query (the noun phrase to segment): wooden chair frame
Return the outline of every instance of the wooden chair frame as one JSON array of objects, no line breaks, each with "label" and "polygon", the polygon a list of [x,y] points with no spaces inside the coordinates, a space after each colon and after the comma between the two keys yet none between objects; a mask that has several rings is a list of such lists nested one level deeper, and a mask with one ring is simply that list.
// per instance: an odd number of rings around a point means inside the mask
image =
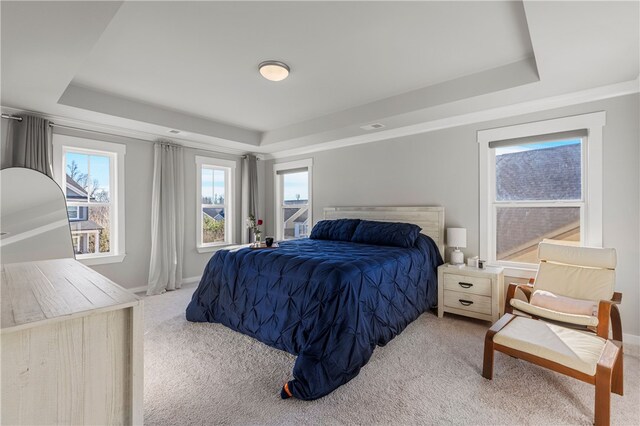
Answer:
[{"label": "wooden chair frame", "polygon": [[[622,327],[620,314],[618,306],[622,300],[622,293],[614,292],[613,296],[611,300],[600,300],[598,307],[598,325],[596,329],[586,328],[605,339],[608,339],[610,326],[613,334],[613,340],[621,342],[623,341]],[[513,314],[513,308],[510,302],[515,296],[516,290],[521,290],[529,303],[534,285],[534,280],[532,277],[527,284],[510,283],[506,294],[504,312]],[[533,315],[526,313],[536,319],[544,319]]]},{"label": "wooden chair frame", "polygon": [[546,359],[495,343],[493,341],[494,336],[517,316],[507,312],[503,317],[495,323],[486,333],[484,346],[483,377],[490,380],[493,378],[494,351],[498,351],[565,375],[572,377],[595,386],[595,426],[605,426],[610,424],[610,395],[612,391],[619,395],[623,395],[622,355],[622,342],[613,340],[606,340],[605,347],[596,367],[596,374],[592,376]]},{"label": "wooden chair frame", "polygon": [[[618,394],[623,396],[623,336],[620,312],[618,306],[622,300],[622,293],[615,291],[611,300],[600,300],[598,307],[598,324],[596,328],[586,327],[583,329],[593,332],[602,338],[609,340],[609,332],[611,327],[613,340],[619,348],[619,360],[616,364],[614,374],[614,381],[619,380]],[[511,299],[515,297],[516,290],[521,290],[529,303],[533,290],[535,281],[532,277],[527,284],[510,283],[507,292],[505,299],[505,314],[513,314],[513,308],[510,303]],[[545,319],[526,313],[534,319],[541,320]]]}]

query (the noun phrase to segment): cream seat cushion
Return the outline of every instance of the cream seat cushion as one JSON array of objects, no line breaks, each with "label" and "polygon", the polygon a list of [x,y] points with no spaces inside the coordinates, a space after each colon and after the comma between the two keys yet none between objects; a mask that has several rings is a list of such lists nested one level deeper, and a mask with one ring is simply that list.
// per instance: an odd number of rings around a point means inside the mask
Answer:
[{"label": "cream seat cushion", "polygon": [[511,299],[510,303],[512,307],[520,311],[543,318],[559,322],[563,322],[576,325],[585,326],[597,327],[598,323],[598,319],[596,316],[588,315],[569,314],[552,310],[537,306],[532,305],[519,299]]},{"label": "cream seat cushion", "polygon": [[494,343],[549,360],[594,377],[596,371],[597,363],[601,356],[605,346],[606,340],[595,335],[561,327],[547,322],[520,317],[516,317],[493,337]]}]

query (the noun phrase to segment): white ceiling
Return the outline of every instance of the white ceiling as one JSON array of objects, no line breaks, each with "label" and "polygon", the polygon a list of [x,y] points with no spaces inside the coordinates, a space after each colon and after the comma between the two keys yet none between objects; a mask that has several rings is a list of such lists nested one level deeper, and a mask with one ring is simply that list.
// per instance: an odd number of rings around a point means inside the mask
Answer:
[{"label": "white ceiling", "polygon": [[[639,71],[639,27],[638,2],[492,2],[124,2],[2,2],[2,106],[7,110],[28,110],[102,125],[163,135],[170,127],[183,131],[180,137],[222,148],[269,153],[331,143],[340,147],[339,141],[369,136],[360,126],[376,121],[386,126],[379,134],[424,123],[637,79]],[[291,77],[279,83],[265,81],[257,72],[257,63],[267,59],[281,60],[291,65]]]},{"label": "white ceiling", "polygon": [[[515,2],[449,4],[436,2],[380,3],[251,3],[169,2],[163,3],[133,2],[122,6],[73,79],[73,83],[159,106],[165,106],[185,113],[260,131],[270,130],[521,60],[533,55],[522,4]],[[279,83],[270,82],[258,75],[257,64],[268,59],[282,60],[292,68],[290,77]],[[491,16],[491,20],[477,19],[480,14]]]}]

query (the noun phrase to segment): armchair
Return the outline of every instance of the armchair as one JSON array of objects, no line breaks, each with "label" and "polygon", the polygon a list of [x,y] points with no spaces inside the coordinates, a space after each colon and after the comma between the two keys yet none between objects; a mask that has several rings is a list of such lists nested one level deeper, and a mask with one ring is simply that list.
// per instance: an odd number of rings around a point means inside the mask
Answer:
[{"label": "armchair", "polygon": [[[618,305],[622,299],[622,294],[614,291],[615,281],[616,249],[569,246],[541,241],[538,248],[539,267],[536,279],[527,284],[509,284],[505,301],[505,313],[515,314],[523,313],[535,319],[545,320],[569,327],[590,330],[605,339],[609,339],[609,332],[611,327],[614,340],[622,342],[622,329]],[[574,309],[561,310],[556,306],[563,306],[563,301],[568,308],[573,304],[593,304],[595,314],[576,313]],[[524,294],[526,301],[516,298],[516,289]],[[555,299],[561,303],[548,304]]]},{"label": "armchair", "polygon": [[[505,301],[505,315],[492,326],[485,336],[483,376],[492,380],[494,351],[498,351],[572,377],[595,386],[595,402],[594,417],[596,425],[610,425],[610,392],[623,396],[623,365],[622,330],[618,306],[623,295],[614,291],[615,279],[616,253],[614,249],[606,249],[579,247],[541,242],[538,247],[539,267],[536,279],[528,284],[510,284]],[[524,295],[527,301],[514,298],[518,288]],[[610,324],[613,332],[613,340],[609,339]]]}]

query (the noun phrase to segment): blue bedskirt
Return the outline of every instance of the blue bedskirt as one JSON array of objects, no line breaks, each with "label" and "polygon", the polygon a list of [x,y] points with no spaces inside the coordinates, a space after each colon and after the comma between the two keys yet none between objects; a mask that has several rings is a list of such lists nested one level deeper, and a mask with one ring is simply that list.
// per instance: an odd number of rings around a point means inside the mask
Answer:
[{"label": "blue bedskirt", "polygon": [[353,378],[368,361],[377,345],[385,345],[421,314],[437,304],[437,268],[442,262],[437,246],[428,236],[420,235],[412,249],[345,242],[307,239],[281,242],[278,249],[253,250],[246,248],[235,251],[221,250],[212,257],[186,311],[187,320],[198,322],[216,322],[253,337],[268,345],[298,355],[288,387],[294,397],[306,400],[322,397]]}]

